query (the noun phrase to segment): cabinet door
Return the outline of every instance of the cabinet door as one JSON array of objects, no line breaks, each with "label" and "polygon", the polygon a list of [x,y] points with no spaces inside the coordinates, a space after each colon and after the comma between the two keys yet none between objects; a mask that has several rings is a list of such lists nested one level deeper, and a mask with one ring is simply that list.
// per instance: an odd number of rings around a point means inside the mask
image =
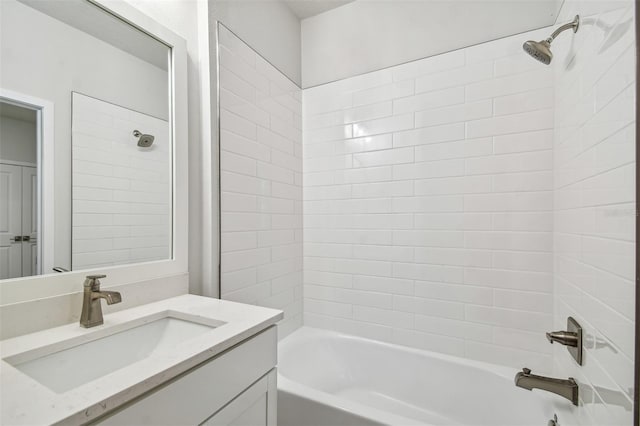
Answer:
[{"label": "cabinet door", "polygon": [[[230,401],[234,400],[246,390],[270,373],[277,363],[277,334],[275,325],[267,329],[168,383],[150,391],[146,394],[102,418],[97,420],[95,424],[120,426],[143,425],[197,425],[229,406]],[[270,406],[274,400],[269,400]],[[272,422],[275,426],[275,416]]]},{"label": "cabinet door", "polygon": [[273,370],[238,396],[226,406],[204,422],[202,426],[275,426],[277,415],[276,411],[277,405],[277,376],[276,369]]}]

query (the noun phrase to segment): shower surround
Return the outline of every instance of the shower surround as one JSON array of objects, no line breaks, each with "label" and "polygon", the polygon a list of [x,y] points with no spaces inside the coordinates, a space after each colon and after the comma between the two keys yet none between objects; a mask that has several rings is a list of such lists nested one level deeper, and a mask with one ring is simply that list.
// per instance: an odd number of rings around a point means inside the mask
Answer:
[{"label": "shower surround", "polygon": [[547,37],[549,28],[494,41],[305,90],[303,95],[304,149],[304,324],[474,359],[547,372],[551,371],[551,349],[543,335],[552,328],[553,296],[552,262],[553,200],[553,71],[522,53],[523,40]]},{"label": "shower surround", "polygon": [[[304,90],[301,104],[255,96],[265,77],[274,83],[287,80],[239,40],[221,33],[221,68],[223,297],[285,309],[283,335],[305,325],[506,366],[561,377],[573,377],[579,382],[581,407],[573,409],[581,424],[631,424],[633,389],[633,298],[635,171],[635,54],[633,2],[577,2],[565,0],[556,26],[489,42]],[[543,333],[565,328],[567,315],[575,316],[584,327],[586,345],[584,367],[577,367],[564,346],[548,344]],[[554,59],[550,66],[540,64],[522,52],[523,41],[544,39],[558,26],[570,21],[580,13],[582,26],[577,34],[565,34],[553,43]],[[263,130],[279,124],[278,114],[285,114],[291,126],[289,134],[272,128],[290,142],[266,146]],[[288,171],[266,175],[267,155]],[[277,198],[281,211],[260,210],[273,204],[255,204]],[[304,133],[300,144],[299,110],[302,106]],[[290,85],[291,99],[300,100],[300,89]],[[304,287],[299,261],[304,250]],[[287,187],[286,198],[272,192]],[[292,142],[294,155],[282,156]]]}]

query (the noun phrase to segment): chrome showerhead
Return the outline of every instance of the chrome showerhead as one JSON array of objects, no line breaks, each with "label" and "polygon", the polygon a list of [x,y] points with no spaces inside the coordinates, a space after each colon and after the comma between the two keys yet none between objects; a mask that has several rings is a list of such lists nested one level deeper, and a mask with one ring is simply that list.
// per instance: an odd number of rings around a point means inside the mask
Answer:
[{"label": "chrome showerhead", "polygon": [[134,130],[133,132],[133,136],[139,138],[138,143],[137,143],[139,147],[149,147],[153,144],[154,140],[154,136],[149,134],[143,134],[139,131],[138,130]]},{"label": "chrome showerhead", "polygon": [[529,40],[523,44],[524,51],[535,59],[547,65],[551,62],[553,55],[551,51],[551,44],[556,37],[562,32],[568,29],[572,29],[574,33],[577,32],[580,24],[580,20],[579,15],[576,15],[573,21],[562,26],[552,33],[550,37],[544,40],[538,41]]},{"label": "chrome showerhead", "polygon": [[552,61],[553,55],[550,49],[550,42],[547,40],[543,40],[538,42],[530,40],[523,44],[523,48],[530,56],[539,61],[547,65]]}]

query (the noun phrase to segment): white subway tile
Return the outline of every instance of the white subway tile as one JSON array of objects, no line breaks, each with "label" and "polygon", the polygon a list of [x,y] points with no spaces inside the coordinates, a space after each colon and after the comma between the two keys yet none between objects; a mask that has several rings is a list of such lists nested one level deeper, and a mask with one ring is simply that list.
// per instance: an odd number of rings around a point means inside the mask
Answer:
[{"label": "white subway tile", "polygon": [[414,91],[414,80],[407,80],[364,90],[355,92],[353,94],[353,105],[367,105],[413,95]]},{"label": "white subway tile", "polygon": [[444,160],[395,165],[393,167],[393,176],[394,180],[421,179],[455,176],[461,176],[465,174],[465,161],[458,159],[453,159],[449,160]]},{"label": "white subway tile", "polygon": [[420,94],[395,100],[393,102],[393,113],[397,115],[411,112],[429,110],[436,108],[452,105],[464,103],[464,87],[454,87],[454,88]]},{"label": "white subway tile", "polygon": [[543,170],[549,170],[553,167],[552,162],[553,153],[550,150],[548,151],[541,151],[525,153],[521,153],[498,155],[490,157],[474,158],[465,160],[466,170],[466,174],[470,175],[483,174],[512,173]]},{"label": "white subway tile", "polygon": [[235,134],[252,140],[256,140],[257,130],[257,125],[248,120],[230,112],[223,108],[221,108],[220,115],[220,126],[221,130],[225,130]]},{"label": "white subway tile", "polygon": [[501,96],[552,87],[553,82],[552,69],[546,68],[518,74],[501,77],[470,84],[466,87],[466,99],[468,102],[482,99],[493,98]]},{"label": "white subway tile", "polygon": [[353,184],[352,187],[351,196],[354,198],[368,198],[391,197],[397,197],[410,196],[414,195],[413,181],[398,181],[394,182],[374,183]]},{"label": "white subway tile", "polygon": [[327,301],[309,298],[305,298],[303,303],[306,311],[312,313],[342,318],[352,318],[352,305],[348,304]]},{"label": "white subway tile", "polygon": [[439,265],[417,264],[411,263],[393,263],[393,271],[394,277],[425,281],[436,281],[452,283],[462,283],[463,279],[463,269],[458,267],[445,266]]},{"label": "white subway tile", "polygon": [[423,281],[415,281],[415,295],[420,297],[441,300],[446,300],[463,303],[469,303],[481,305],[487,305],[491,306],[493,303],[493,289],[466,285],[459,285],[448,283],[427,282]]},{"label": "white subway tile", "polygon": [[431,109],[427,111],[420,111],[415,113],[415,128],[434,126],[451,123],[463,122],[473,120],[490,117],[493,111],[492,100],[484,100],[482,101],[468,103],[447,107],[442,107]]},{"label": "white subway tile", "polygon": [[413,248],[409,247],[386,246],[368,245],[355,245],[353,248],[353,257],[357,259],[377,260],[386,261],[411,261],[413,258]]},{"label": "white subway tile", "polygon": [[306,131],[304,137],[305,144],[311,143],[311,144],[315,143],[338,140],[351,138],[352,137],[361,135],[353,135],[352,130],[352,125],[343,125]]},{"label": "white subway tile", "polygon": [[363,276],[355,275],[353,278],[353,288],[358,290],[378,292],[390,294],[412,295],[414,290],[414,285],[412,280],[399,279],[395,278],[383,277]]},{"label": "white subway tile", "polygon": [[222,150],[220,154],[221,156],[221,165],[222,170],[228,171],[232,171],[238,173],[252,176],[256,176],[256,171],[257,165],[256,161],[250,158],[240,155],[235,154],[224,150]]},{"label": "white subway tile", "polygon": [[268,80],[257,71],[256,71],[255,67],[248,63],[239,56],[234,55],[230,50],[223,46],[219,50],[219,59],[221,64],[240,78],[253,86],[258,90],[265,92],[268,92],[269,87]]},{"label": "white subway tile", "polygon": [[222,272],[226,272],[249,268],[249,267],[261,265],[270,262],[271,254],[269,249],[256,249],[252,250],[239,251],[223,253],[222,256]]},{"label": "white subway tile", "polygon": [[353,318],[357,320],[399,328],[405,328],[410,329],[413,325],[413,315],[408,313],[362,306],[353,306]]},{"label": "white subway tile", "polygon": [[410,197],[394,198],[392,201],[392,211],[395,213],[420,213],[443,212],[462,212],[464,207],[464,196],[434,196],[432,197]]},{"label": "white subway tile", "polygon": [[518,290],[526,290],[551,293],[553,282],[551,274],[535,272],[472,268],[465,268],[464,275],[464,284],[486,287],[511,289]]},{"label": "white subway tile", "polygon": [[451,302],[447,301],[427,299],[419,297],[402,296],[394,295],[393,298],[393,306],[394,310],[403,312],[420,314],[443,318],[460,319],[464,319],[464,304]]},{"label": "white subway tile", "polygon": [[255,248],[257,248],[257,236],[255,232],[225,232],[221,234],[221,243],[223,247],[222,251],[227,252],[239,250],[245,250]]},{"label": "white subway tile", "polygon": [[421,331],[436,334],[466,339],[476,341],[491,342],[491,327],[481,324],[453,319],[441,318],[431,316],[419,315],[415,315],[415,329]]},{"label": "white subway tile", "polygon": [[553,202],[553,195],[551,191],[543,192],[521,192],[490,194],[469,194],[464,196],[465,211],[472,212],[506,212],[529,211],[548,211],[552,210]]},{"label": "white subway tile", "polygon": [[232,152],[239,155],[267,162],[270,162],[271,154],[269,148],[254,141],[249,139],[225,130],[221,130],[221,136],[220,141],[222,150],[225,151]]},{"label": "white subway tile", "polygon": [[407,163],[412,163],[414,160],[414,152],[413,148],[401,148],[397,149],[393,149],[371,152],[353,154],[353,163],[354,167],[368,167]]},{"label": "white subway tile", "polygon": [[492,219],[490,214],[482,213],[416,213],[414,216],[414,229],[421,229],[444,230],[446,229],[467,230],[492,230]]},{"label": "white subway tile", "polygon": [[542,89],[494,98],[494,110],[493,112],[495,116],[505,115],[552,108],[554,99],[552,87]]},{"label": "white subway tile", "polygon": [[463,357],[464,355],[464,340],[445,336],[419,332],[412,330],[399,329],[395,328],[393,332],[392,342],[396,344],[432,351]]},{"label": "white subway tile", "polygon": [[463,176],[461,177],[439,178],[419,180],[415,180],[415,195],[448,195],[459,194],[482,193],[489,193],[492,189],[492,181],[491,176]]},{"label": "white subway tile", "polygon": [[413,114],[404,114],[395,116],[354,123],[353,126],[353,137],[361,137],[379,134],[396,132],[413,128],[414,124],[414,119]]},{"label": "white subway tile", "polygon": [[334,143],[333,149],[336,154],[342,154],[362,152],[373,151],[392,148],[392,134],[384,134],[382,135],[370,136],[366,137],[342,140]]},{"label": "white subway tile", "polygon": [[547,150],[552,148],[553,144],[553,133],[550,129],[541,131],[517,133],[499,136],[494,136],[494,148],[495,154],[499,154],[543,150]]},{"label": "white subway tile", "polygon": [[426,145],[416,146],[415,151],[415,162],[432,161],[445,159],[462,158],[475,157],[491,155],[493,152],[493,140],[489,136],[488,138],[470,139],[462,141],[449,142]]},{"label": "white subway tile", "polygon": [[361,106],[345,110],[343,114],[343,121],[345,124],[369,120],[391,116],[393,111],[392,102],[389,101],[379,103]]},{"label": "white subway tile", "polygon": [[492,267],[492,253],[487,250],[472,250],[452,248],[436,247],[416,247],[414,250],[414,262],[419,263],[441,265],[460,266],[483,267]]},{"label": "white subway tile", "polygon": [[422,128],[393,134],[393,147],[403,147],[436,143],[457,140],[461,140],[465,138],[465,125],[462,123],[458,123],[452,124]]},{"label": "white subway tile", "polygon": [[[302,240],[295,235],[302,232],[302,210],[295,203],[302,204],[302,122],[299,89],[278,71],[223,27],[220,32],[222,44],[220,62],[221,76],[220,119],[221,141],[222,279],[222,298],[285,310],[286,319],[283,323],[283,329],[289,332],[301,324],[302,306]],[[331,129],[315,131],[312,135],[322,141],[333,136]]]},{"label": "white subway tile", "polygon": [[[553,312],[553,298],[552,294],[544,293],[527,292],[508,290],[494,289],[494,305],[503,308],[519,310],[552,314]],[[551,263],[548,258],[545,263]]]},{"label": "white subway tile", "polygon": [[426,92],[449,87],[459,86],[463,86],[470,83],[486,80],[491,78],[493,74],[493,64],[489,62],[484,62],[465,66],[439,73],[417,78],[415,87],[416,93]]},{"label": "white subway tile", "polygon": [[288,140],[282,136],[268,130],[262,127],[257,127],[257,142],[261,144],[277,150],[285,152],[289,154],[293,154],[295,142]]},{"label": "white subway tile", "polygon": [[553,109],[544,109],[537,111],[515,114],[471,121],[466,123],[467,137],[474,138],[507,134],[512,133],[519,133],[525,131],[531,131],[549,129],[553,127]]},{"label": "white subway tile", "polygon": [[552,326],[552,315],[544,313],[523,311],[522,309],[515,310],[492,307],[471,305],[465,305],[465,318],[470,321],[504,327],[509,327],[524,330],[543,332]]},{"label": "white subway tile", "polygon": [[336,272],[364,275],[368,275],[388,277],[392,276],[392,266],[390,262],[374,261],[355,259],[336,259],[334,266]]},{"label": "white subway tile", "polygon": [[253,103],[255,100],[255,93],[256,89],[250,84],[239,77],[230,70],[223,66],[221,66],[219,71],[220,87],[225,89],[239,97]]}]

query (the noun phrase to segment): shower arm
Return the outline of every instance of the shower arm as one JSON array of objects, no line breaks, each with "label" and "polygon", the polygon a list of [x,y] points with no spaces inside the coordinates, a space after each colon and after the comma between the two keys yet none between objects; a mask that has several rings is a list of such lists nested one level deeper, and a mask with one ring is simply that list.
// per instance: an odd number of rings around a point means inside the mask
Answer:
[{"label": "shower arm", "polygon": [[573,21],[569,23],[565,24],[561,26],[552,33],[546,40],[549,44],[550,43],[561,33],[569,29],[573,29],[573,31],[575,34],[578,30],[580,22],[579,17],[580,16],[576,15]]}]

